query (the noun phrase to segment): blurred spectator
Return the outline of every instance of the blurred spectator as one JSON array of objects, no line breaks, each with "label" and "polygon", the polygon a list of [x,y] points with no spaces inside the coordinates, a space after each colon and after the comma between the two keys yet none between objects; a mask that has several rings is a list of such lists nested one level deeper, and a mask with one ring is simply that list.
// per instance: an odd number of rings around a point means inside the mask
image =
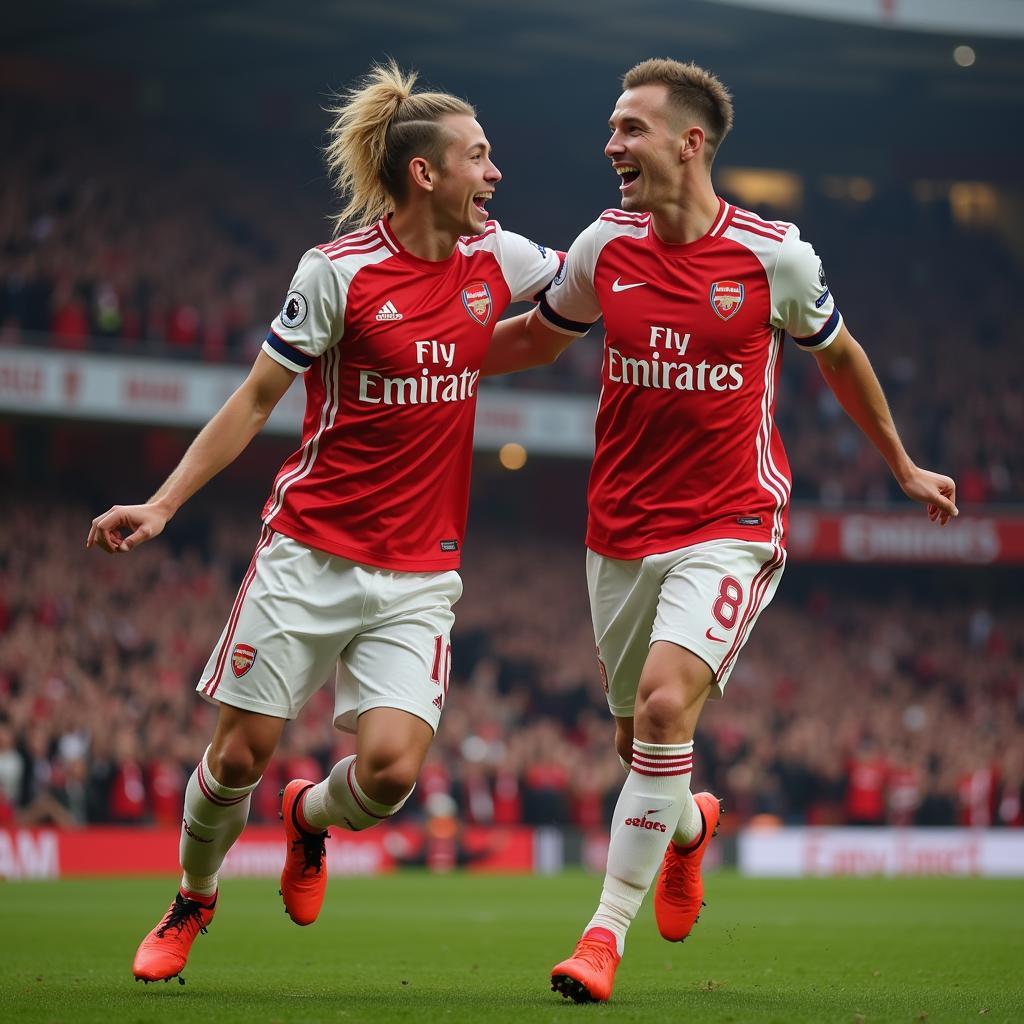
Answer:
[{"label": "blurred spectator", "polygon": [[861,738],[858,748],[848,762],[846,770],[847,780],[845,816],[849,824],[880,825],[886,821],[886,802],[885,797],[889,773],[889,767],[870,736]]},{"label": "blurred spectator", "polygon": [[133,733],[124,730],[115,741],[115,754],[116,762],[110,787],[109,817],[111,821],[120,824],[131,824],[141,822],[149,815],[151,791],[147,791],[144,773],[139,754],[138,743]]},{"label": "blurred spectator", "polygon": [[7,723],[0,721],[0,826],[11,825],[14,820],[14,809],[21,801],[21,790],[24,767],[23,759],[15,748],[13,731]]}]

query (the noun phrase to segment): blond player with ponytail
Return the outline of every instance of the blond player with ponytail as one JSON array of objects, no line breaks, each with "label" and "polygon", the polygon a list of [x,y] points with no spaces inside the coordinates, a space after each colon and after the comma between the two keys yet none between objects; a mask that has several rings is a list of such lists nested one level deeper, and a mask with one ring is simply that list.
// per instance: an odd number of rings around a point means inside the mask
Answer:
[{"label": "blond player with ponytail", "polygon": [[297,375],[303,375],[307,400],[301,444],[283,465],[263,509],[260,539],[225,626],[196,689],[220,709],[214,736],[186,787],[179,853],[184,876],[171,907],[138,948],[132,973],[145,982],[180,976],[194,939],[215,916],[220,865],[245,825],[250,799],[285,727],[329,677],[335,678],[334,726],[356,736],[356,753],[335,765],[323,781],[292,779],[281,792],[286,854],[280,889],[287,913],[300,926],[315,921],[325,895],[327,830],[361,831],[395,815],[409,798],[448,697],[454,605],[462,593],[459,566],[466,518],[477,384],[498,316],[510,302],[539,297],[560,270],[561,254],[501,229],[485,210],[501,178],[472,107],[451,94],[414,91],[415,77],[392,65],[377,67],[335,107],[325,159],[342,204],[333,239],[305,252],[249,376],[199,434],[165,484],[143,505],[115,506],[93,521],[86,544],[119,555],[158,535],[180,505],[246,448]]}]

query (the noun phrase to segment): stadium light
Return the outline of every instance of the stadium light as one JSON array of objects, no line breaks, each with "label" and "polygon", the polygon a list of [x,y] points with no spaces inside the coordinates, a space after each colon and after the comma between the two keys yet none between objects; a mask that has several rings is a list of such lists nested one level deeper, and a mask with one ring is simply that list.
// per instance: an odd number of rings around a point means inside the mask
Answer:
[{"label": "stadium light", "polygon": [[502,466],[509,470],[519,470],[524,466],[527,460],[527,453],[525,448],[521,445],[517,443],[507,443],[501,447],[499,454],[499,459]]},{"label": "stadium light", "polygon": [[953,52],[953,58],[957,65],[965,68],[974,65],[976,58],[976,54],[973,48],[967,45],[958,45]]}]

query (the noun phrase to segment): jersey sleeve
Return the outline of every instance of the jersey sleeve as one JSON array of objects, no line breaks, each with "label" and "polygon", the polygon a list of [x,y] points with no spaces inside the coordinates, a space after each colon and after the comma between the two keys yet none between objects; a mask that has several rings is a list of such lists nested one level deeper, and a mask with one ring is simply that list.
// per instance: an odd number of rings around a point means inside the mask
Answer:
[{"label": "jersey sleeve", "polygon": [[262,348],[272,358],[294,372],[303,373],[312,365],[313,361],[339,340],[343,331],[344,314],[341,284],[329,259],[318,248],[307,251],[301,258],[280,312],[275,318]]},{"label": "jersey sleeve", "polygon": [[843,322],[827,284],[821,261],[810,244],[800,238],[798,229],[793,227],[782,242],[771,287],[774,324],[786,330],[801,347],[809,351],[821,350],[830,345],[838,334]]},{"label": "jersey sleeve", "polygon": [[499,261],[513,301],[536,301],[544,290],[548,287],[560,268],[562,256],[557,250],[544,246],[516,233],[504,231],[498,225],[496,234]]},{"label": "jersey sleeve", "polygon": [[599,246],[598,241],[599,221],[586,228],[573,242],[551,287],[540,299],[539,314],[546,324],[557,332],[578,336],[586,333],[600,318],[601,312],[594,284],[594,276]]}]

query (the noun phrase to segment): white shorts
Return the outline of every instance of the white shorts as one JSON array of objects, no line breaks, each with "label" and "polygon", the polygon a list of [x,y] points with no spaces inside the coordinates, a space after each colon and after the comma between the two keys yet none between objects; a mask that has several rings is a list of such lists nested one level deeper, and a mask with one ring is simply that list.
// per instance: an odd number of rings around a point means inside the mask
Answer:
[{"label": "white shorts", "polygon": [[639,559],[617,560],[587,551],[587,574],[593,623],[601,673],[611,712],[616,717],[633,717],[639,679],[651,645],[657,640],[668,640],[691,651],[707,663],[714,673],[711,697],[721,699],[726,682],[758,616],[773,598],[784,569],[785,551],[772,544],[733,540],[714,540]]},{"label": "white shorts", "polygon": [[447,693],[451,659],[450,633],[455,620],[452,608],[462,594],[462,581],[456,570],[418,573],[378,569],[310,548],[265,527],[226,624],[196,689],[208,700],[291,720],[331,675],[335,675],[335,727],[354,733],[358,716],[373,707],[403,709],[426,721],[436,731]]}]

